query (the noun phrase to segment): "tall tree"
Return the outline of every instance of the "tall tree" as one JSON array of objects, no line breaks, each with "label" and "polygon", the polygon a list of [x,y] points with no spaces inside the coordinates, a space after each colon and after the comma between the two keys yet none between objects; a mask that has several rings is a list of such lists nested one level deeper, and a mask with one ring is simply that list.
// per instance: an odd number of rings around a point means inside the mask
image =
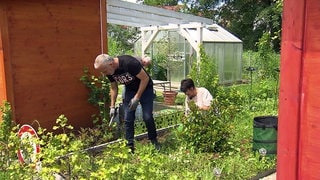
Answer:
[{"label": "tall tree", "polygon": [[214,16],[216,22],[224,27],[236,35],[241,38],[244,43],[244,49],[257,50],[257,43],[264,33],[269,33],[272,38],[271,45],[275,51],[279,51],[280,47],[280,38],[279,34],[281,29],[282,0],[232,0],[234,1],[227,2],[217,9],[217,15]]},{"label": "tall tree", "polygon": [[144,0],[144,4],[152,6],[174,6],[178,4],[178,0]]},{"label": "tall tree", "polygon": [[214,19],[215,12],[217,7],[222,3],[225,2],[222,0],[181,0],[180,3],[182,3],[184,6],[184,12],[193,14],[199,16],[205,17],[210,19]]}]

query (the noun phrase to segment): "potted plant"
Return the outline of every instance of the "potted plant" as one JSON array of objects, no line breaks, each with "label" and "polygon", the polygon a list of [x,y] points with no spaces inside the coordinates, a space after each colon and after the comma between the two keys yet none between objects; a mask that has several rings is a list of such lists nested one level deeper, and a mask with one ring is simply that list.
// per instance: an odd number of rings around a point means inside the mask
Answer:
[{"label": "potted plant", "polygon": [[[179,69],[175,68],[178,67],[173,63],[179,58],[183,58],[177,53],[173,53],[175,54],[169,54],[166,59],[165,64],[167,71],[167,80],[171,82],[171,71],[172,72]],[[175,100],[178,93],[177,91],[171,89],[171,85],[172,84],[170,83],[168,91],[164,91],[163,93],[164,99],[164,103],[169,105],[173,105],[175,104]]]},{"label": "potted plant", "polygon": [[169,89],[165,88],[162,94],[163,94],[164,100],[164,104],[169,105],[174,105],[175,103],[175,99],[178,93],[175,91],[171,89],[171,73],[174,69],[172,63],[176,55],[171,52],[175,52],[176,46],[176,44],[172,38],[170,40],[169,35],[162,37],[159,41],[153,43],[153,48],[157,49],[157,51],[153,51],[153,73],[152,75],[153,79],[165,81],[169,81]]},{"label": "potted plant", "polygon": [[175,91],[169,90],[167,91],[168,90],[164,91],[163,90],[164,104],[169,105],[173,105],[175,104],[175,100],[178,93]]},{"label": "potted plant", "polygon": [[[161,80],[163,81],[167,81],[171,82],[171,76],[170,71],[171,73],[170,64],[170,60],[168,60],[168,56],[159,54],[156,54],[153,59],[155,60],[153,66],[153,73],[152,75],[153,79]],[[174,105],[175,103],[175,99],[178,93],[175,91],[171,89],[171,83],[169,83],[169,88],[164,88],[163,92],[162,92],[164,99],[164,104],[169,105]]]}]

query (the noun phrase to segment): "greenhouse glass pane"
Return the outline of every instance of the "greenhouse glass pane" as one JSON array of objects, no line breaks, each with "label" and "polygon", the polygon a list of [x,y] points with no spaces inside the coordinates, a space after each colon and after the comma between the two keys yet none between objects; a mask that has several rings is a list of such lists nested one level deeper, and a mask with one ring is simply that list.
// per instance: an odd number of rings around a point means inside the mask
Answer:
[{"label": "greenhouse glass pane", "polygon": [[180,82],[183,78],[184,80],[184,61],[182,60],[180,61],[172,61],[171,60],[170,65],[171,81],[176,82]]},{"label": "greenhouse glass pane", "polygon": [[224,73],[224,82],[233,82],[235,80],[235,76],[236,66],[234,56],[234,48],[233,44],[229,43],[225,43],[225,49],[224,66],[223,65]]},{"label": "greenhouse glass pane", "polygon": [[215,43],[214,46],[215,44],[214,48],[215,52],[214,57],[216,61],[217,71],[218,71],[219,81],[220,83],[224,83],[225,80],[224,75],[224,55],[225,57],[224,43]]}]

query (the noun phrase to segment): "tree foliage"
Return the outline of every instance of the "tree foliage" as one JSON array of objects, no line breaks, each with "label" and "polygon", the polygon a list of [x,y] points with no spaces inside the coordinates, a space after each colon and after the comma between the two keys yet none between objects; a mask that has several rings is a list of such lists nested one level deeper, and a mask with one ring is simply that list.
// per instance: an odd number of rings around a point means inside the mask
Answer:
[{"label": "tree foliage", "polygon": [[[205,17],[211,19],[238,37],[243,41],[244,49],[247,50],[252,50],[256,51],[259,50],[258,44],[259,40],[268,34],[270,40],[263,45],[270,46],[273,51],[278,52],[280,51],[280,40],[283,0],[261,0],[257,1],[253,0],[144,0],[144,4],[152,6],[175,6],[180,5],[181,7],[176,9],[183,12]],[[112,25],[108,24],[108,39],[112,39],[117,44],[111,44],[118,54],[130,51],[133,51],[133,44],[139,37],[138,33],[139,33],[138,29],[130,27]]]},{"label": "tree foliage", "polygon": [[257,43],[264,33],[269,33],[272,38],[271,45],[274,51],[279,51],[280,47],[280,38],[279,34],[281,29],[281,17],[283,0],[262,0],[258,1],[252,0],[248,0],[244,1],[240,0],[235,0],[229,2],[223,3],[223,5],[217,9],[215,17],[215,21],[222,26],[240,38],[244,43],[244,49],[251,50],[257,50]]},{"label": "tree foliage", "polygon": [[140,37],[139,33],[141,32],[136,28],[134,27],[122,26],[118,25],[108,24],[108,46],[109,54],[112,55],[118,55],[132,53],[134,48],[134,44]]},{"label": "tree foliage", "polygon": [[[270,43],[265,45],[271,46],[274,51],[279,52],[280,48],[281,17],[283,0],[258,0],[260,1],[252,0],[180,0],[178,4],[183,4],[181,11],[187,13],[212,19],[218,24],[230,31],[242,40],[244,45],[244,49],[249,50],[258,50],[257,43],[264,33],[270,33]],[[170,0],[145,0],[145,4],[152,5],[174,5],[178,1]],[[174,2],[171,4],[166,1]]]},{"label": "tree foliage", "polygon": [[210,19],[214,19],[215,13],[216,15],[215,10],[223,1],[221,0],[181,0],[181,2],[184,6],[184,12],[193,14],[197,16],[200,16],[205,17]]},{"label": "tree foliage", "polygon": [[178,4],[178,0],[144,0],[144,4],[152,6],[158,6],[162,5],[163,7],[163,5],[168,6],[174,6]]}]

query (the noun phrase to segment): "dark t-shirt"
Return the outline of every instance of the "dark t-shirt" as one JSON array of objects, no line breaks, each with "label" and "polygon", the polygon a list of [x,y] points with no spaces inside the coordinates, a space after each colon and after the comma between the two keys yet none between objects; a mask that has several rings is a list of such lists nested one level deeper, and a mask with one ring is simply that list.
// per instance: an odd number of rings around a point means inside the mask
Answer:
[{"label": "dark t-shirt", "polygon": [[[127,91],[137,91],[139,87],[140,83],[140,79],[135,76],[143,69],[141,63],[135,58],[131,56],[127,55],[123,55],[117,57],[119,60],[119,66],[118,68],[113,75],[109,75],[107,76],[111,83],[112,82],[117,81],[118,83],[126,85],[125,86]],[[150,79],[148,84],[147,87],[150,86],[152,87],[152,81],[149,75],[148,75]]]}]

